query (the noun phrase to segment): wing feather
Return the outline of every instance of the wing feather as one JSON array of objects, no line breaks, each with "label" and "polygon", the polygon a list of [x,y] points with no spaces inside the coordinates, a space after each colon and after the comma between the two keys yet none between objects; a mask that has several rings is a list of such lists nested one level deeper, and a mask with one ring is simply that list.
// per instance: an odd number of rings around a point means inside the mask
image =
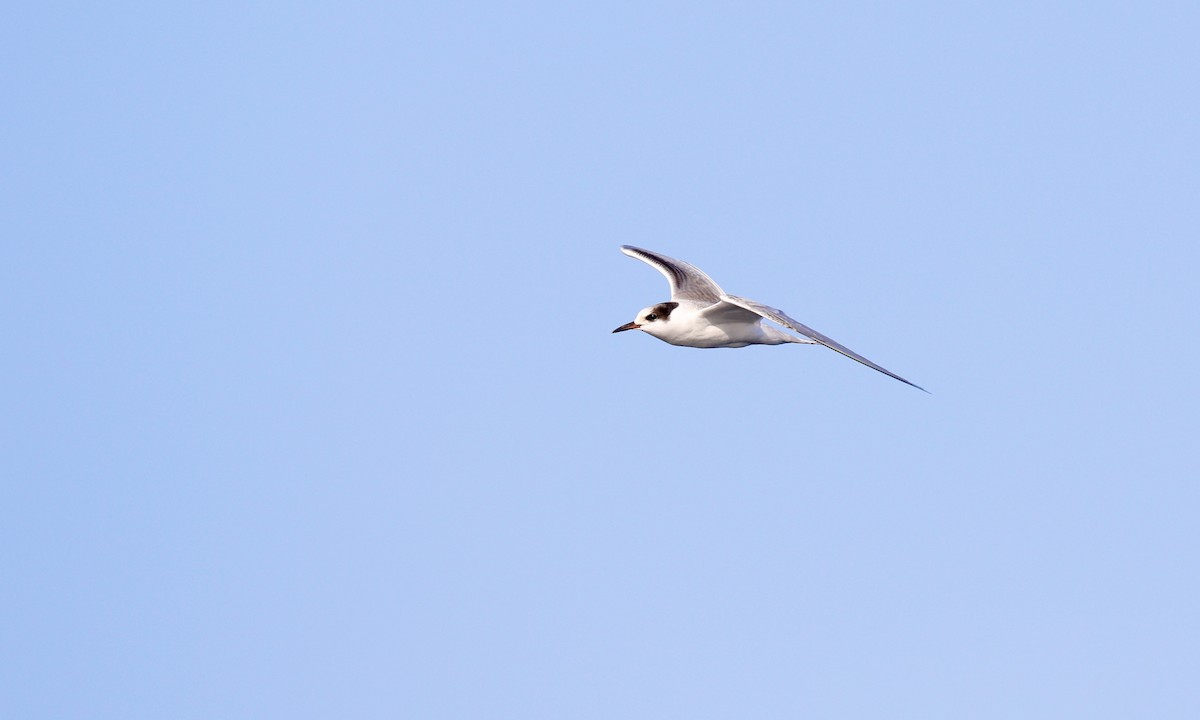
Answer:
[{"label": "wing feather", "polygon": [[794,331],[864,365],[925,392],[927,390],[867,359],[826,336],[793,319],[780,310],[754,301],[726,294],[721,296],[721,301],[743,308]]},{"label": "wing feather", "polygon": [[709,276],[691,264],[657,253],[625,244],[621,249],[624,254],[646,262],[661,272],[668,280],[671,292],[671,299],[675,301],[693,301],[705,304],[719,303],[724,292]]}]

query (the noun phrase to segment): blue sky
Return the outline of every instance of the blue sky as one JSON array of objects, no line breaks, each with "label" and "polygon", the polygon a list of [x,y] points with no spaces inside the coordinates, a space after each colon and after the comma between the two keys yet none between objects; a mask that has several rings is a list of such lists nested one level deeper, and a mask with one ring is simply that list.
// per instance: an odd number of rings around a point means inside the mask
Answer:
[{"label": "blue sky", "polygon": [[[1200,12],[1192,3],[782,4],[259,4],[25,6],[0,28],[4,88],[0,388],[5,400],[0,571],[0,713],[6,717],[825,718],[1196,718],[1200,623],[1196,280],[1200,231]],[[729,291],[774,305],[933,392],[928,396],[819,347],[793,346],[699,351],[610,330],[668,294],[659,274],[617,252],[627,242],[697,263]]]}]

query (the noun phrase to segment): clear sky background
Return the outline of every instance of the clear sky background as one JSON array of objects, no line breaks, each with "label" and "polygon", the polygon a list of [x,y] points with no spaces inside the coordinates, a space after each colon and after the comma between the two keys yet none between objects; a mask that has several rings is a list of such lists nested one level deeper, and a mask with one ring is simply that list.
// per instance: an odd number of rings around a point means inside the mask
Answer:
[{"label": "clear sky background", "polygon": [[[1193,3],[1015,3],[637,3],[23,4],[0,24],[3,249],[0,253],[0,389],[4,402],[0,494],[0,715],[7,718],[1194,718],[1200,716],[1200,490],[1197,323],[1200,222],[1200,7]],[[816,346],[692,350],[612,329],[669,295],[662,276],[617,251],[626,242],[697,263],[729,291],[774,305],[933,392],[929,396]]]}]

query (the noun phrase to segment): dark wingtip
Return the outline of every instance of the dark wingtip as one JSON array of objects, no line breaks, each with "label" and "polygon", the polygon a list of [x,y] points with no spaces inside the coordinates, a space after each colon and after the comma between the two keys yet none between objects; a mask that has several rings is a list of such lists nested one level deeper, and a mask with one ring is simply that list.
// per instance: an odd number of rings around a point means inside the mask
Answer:
[{"label": "dark wingtip", "polygon": [[896,379],[927,394],[933,395],[930,391],[904,378],[889,372],[884,373],[887,374]]}]

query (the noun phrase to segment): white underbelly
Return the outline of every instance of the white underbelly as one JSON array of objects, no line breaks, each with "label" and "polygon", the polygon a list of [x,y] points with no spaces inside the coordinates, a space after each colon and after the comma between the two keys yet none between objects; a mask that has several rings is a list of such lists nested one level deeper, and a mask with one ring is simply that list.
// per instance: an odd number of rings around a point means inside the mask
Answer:
[{"label": "white underbelly", "polygon": [[753,344],[760,344],[766,340],[759,324],[745,324],[726,327],[707,325],[690,328],[685,332],[673,337],[663,339],[672,344],[681,346],[701,348],[738,348]]}]

